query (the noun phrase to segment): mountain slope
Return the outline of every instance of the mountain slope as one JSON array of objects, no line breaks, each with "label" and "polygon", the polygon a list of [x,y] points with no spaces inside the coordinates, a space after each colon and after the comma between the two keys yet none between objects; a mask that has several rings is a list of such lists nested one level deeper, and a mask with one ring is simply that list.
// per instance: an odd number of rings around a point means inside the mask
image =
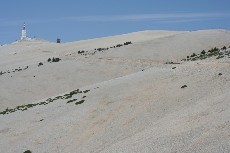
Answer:
[{"label": "mountain slope", "polygon": [[[22,112],[18,111],[7,115],[1,116],[1,149],[6,150],[11,149],[11,152],[21,152],[27,148],[35,152],[143,152],[171,152],[175,151],[184,152],[194,152],[198,151],[205,152],[218,152],[230,149],[228,144],[229,136],[229,102],[229,82],[230,78],[229,63],[217,64],[208,63],[200,64],[192,63],[178,66],[173,70],[171,65],[164,66],[160,65],[147,70],[123,77],[100,83],[85,87],[79,90],[91,90],[85,94],[78,94],[71,99],[82,99],[83,95],[86,96],[84,103],[79,105],[73,103],[67,104],[69,99],[59,100],[51,104],[38,106]],[[182,85],[187,85],[187,88],[182,89]],[[220,71],[223,75],[219,76]]]},{"label": "mountain slope", "polygon": [[[75,152],[79,153],[92,152],[174,152],[229,152],[230,128],[229,90],[230,86],[230,61],[228,55],[219,59],[212,57],[202,60],[181,62],[181,59],[194,53],[199,54],[203,48],[207,51],[214,47],[230,46],[230,32],[225,30],[204,30],[189,32],[147,31],[118,36],[62,44],[58,44],[37,40],[22,42],[0,47],[0,72],[5,72],[0,74],[0,137],[0,147],[2,152],[23,152],[28,149],[34,152]],[[180,64],[164,64],[167,60],[180,62]],[[114,45],[130,42],[131,44],[113,48]],[[110,47],[109,50],[97,51],[99,47],[104,48]],[[229,48],[221,51],[225,54],[230,51]],[[84,50],[86,55],[77,52]],[[52,57],[60,59],[57,63]],[[95,51],[95,54],[86,54]]]}]

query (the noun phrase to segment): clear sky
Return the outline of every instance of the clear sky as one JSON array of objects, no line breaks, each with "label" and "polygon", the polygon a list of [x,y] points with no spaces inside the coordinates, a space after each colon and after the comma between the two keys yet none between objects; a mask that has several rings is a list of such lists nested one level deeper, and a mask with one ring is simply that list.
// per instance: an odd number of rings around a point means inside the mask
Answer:
[{"label": "clear sky", "polygon": [[24,21],[26,22],[28,36],[45,39],[51,41],[56,41],[57,36],[64,42],[75,41],[80,40],[121,34],[138,31],[149,30],[188,30],[211,29],[226,29],[230,30],[230,0],[1,0],[0,5],[0,44],[10,43],[20,38],[22,26]]}]

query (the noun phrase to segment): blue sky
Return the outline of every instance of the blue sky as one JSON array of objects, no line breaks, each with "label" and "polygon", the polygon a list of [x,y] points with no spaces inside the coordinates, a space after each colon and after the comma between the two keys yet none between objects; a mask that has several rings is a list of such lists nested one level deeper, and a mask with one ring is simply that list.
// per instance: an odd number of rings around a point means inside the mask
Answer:
[{"label": "blue sky", "polygon": [[26,22],[28,36],[31,37],[42,38],[51,41],[55,41],[58,36],[63,42],[67,42],[88,39],[121,34],[138,31],[147,30],[188,30],[211,29],[230,29],[230,0],[146,0],[39,0],[35,1],[29,0],[1,0],[0,7],[0,44],[10,43],[20,38],[22,26],[24,21]]}]

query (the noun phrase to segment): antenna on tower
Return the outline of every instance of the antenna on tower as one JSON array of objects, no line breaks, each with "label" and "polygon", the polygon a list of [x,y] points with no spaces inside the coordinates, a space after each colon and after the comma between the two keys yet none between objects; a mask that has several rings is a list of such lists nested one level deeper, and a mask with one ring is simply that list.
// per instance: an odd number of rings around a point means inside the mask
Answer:
[{"label": "antenna on tower", "polygon": [[24,21],[23,30],[26,30],[25,22]]}]

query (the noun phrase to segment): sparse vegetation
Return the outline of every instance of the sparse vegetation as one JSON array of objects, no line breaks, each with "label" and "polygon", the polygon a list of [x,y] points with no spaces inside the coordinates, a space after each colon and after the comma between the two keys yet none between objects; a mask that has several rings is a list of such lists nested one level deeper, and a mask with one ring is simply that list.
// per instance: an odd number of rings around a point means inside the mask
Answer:
[{"label": "sparse vegetation", "polygon": [[[11,113],[18,111],[24,111],[30,108],[40,105],[46,105],[50,103],[54,102],[61,99],[68,99],[72,98],[73,95],[87,93],[91,90],[84,90],[82,91],[78,89],[73,91],[72,91],[69,93],[62,96],[58,96],[54,98],[49,98],[46,100],[42,102],[31,104],[27,104],[19,106],[15,107],[17,108],[12,109],[6,108],[6,110],[1,112],[0,111],[0,115],[3,115]],[[75,99],[67,101],[67,103],[71,103],[77,101],[77,99]],[[74,103],[76,104],[80,104],[84,102],[84,100],[82,101],[81,99],[81,101]]]},{"label": "sparse vegetation", "polygon": [[187,85],[184,85],[180,88],[184,89],[182,88],[187,88]]},{"label": "sparse vegetation", "polygon": [[0,76],[4,74],[5,74],[9,73],[7,74],[18,72],[25,70],[29,68],[29,66],[27,66],[23,68],[20,67],[15,69],[4,71],[0,71]]},{"label": "sparse vegetation", "polygon": [[181,64],[178,62],[168,61],[166,62],[164,63],[166,64]]},{"label": "sparse vegetation", "polygon": [[85,102],[85,100],[79,100],[81,101],[74,103],[77,105],[81,104]]},{"label": "sparse vegetation", "polygon": [[82,54],[86,51],[83,50],[82,51],[78,51],[78,54]]},{"label": "sparse vegetation", "polygon": [[190,57],[194,57],[197,56],[194,52]]},{"label": "sparse vegetation", "polygon": [[124,45],[128,45],[132,44],[131,40],[130,42],[125,42]]},{"label": "sparse vegetation", "polygon": [[220,49],[222,50],[226,50],[228,48],[225,46]]},{"label": "sparse vegetation", "polygon": [[[25,70],[29,68],[29,66],[27,66],[23,68],[20,67],[15,69],[3,71],[0,71],[0,76],[6,74],[8,74],[18,72]],[[54,62],[58,62],[62,59],[53,57],[52,59],[50,58],[46,61],[50,63]],[[45,64],[43,62],[39,62],[38,65],[39,68],[41,66]]]},{"label": "sparse vegetation", "polygon": [[67,103],[71,103],[77,101],[77,99],[75,99],[67,101]]},{"label": "sparse vegetation", "polygon": [[205,50],[202,50],[200,54],[195,54],[194,52],[191,56],[187,56],[187,58],[185,59],[180,60],[183,61],[192,61],[203,60],[207,58],[214,57],[216,57],[216,59],[220,59],[226,57],[230,58],[230,50],[226,48],[228,47],[225,46],[223,47],[220,49],[219,49],[216,47],[215,47],[211,49],[206,52]]},{"label": "sparse vegetation", "polygon": [[58,58],[54,58],[53,56],[52,62],[58,62],[62,59]]},{"label": "sparse vegetation", "polygon": [[84,90],[86,91],[82,91],[85,93],[89,92],[91,90]]},{"label": "sparse vegetation", "polygon": [[203,55],[207,54],[206,53],[204,49],[201,53]]},{"label": "sparse vegetation", "polygon": [[129,45],[133,43],[130,41],[128,42],[126,42],[122,44],[118,44],[114,46],[103,48],[95,48],[94,50],[86,51],[84,50],[76,52],[81,55],[93,55],[98,52],[103,52],[113,48],[116,48]]},{"label": "sparse vegetation", "polygon": [[43,65],[43,63],[41,61],[38,65],[38,67]]}]

